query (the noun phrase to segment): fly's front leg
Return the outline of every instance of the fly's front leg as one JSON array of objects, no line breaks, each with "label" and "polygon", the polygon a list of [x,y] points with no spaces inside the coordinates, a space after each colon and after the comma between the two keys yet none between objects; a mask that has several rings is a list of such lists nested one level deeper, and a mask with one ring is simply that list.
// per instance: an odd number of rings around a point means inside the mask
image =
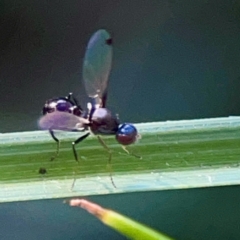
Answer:
[{"label": "fly's front leg", "polygon": [[142,157],[131,152],[126,148],[127,147],[122,145],[122,149],[129,155],[131,155],[137,158],[142,159]]},{"label": "fly's front leg", "polygon": [[97,136],[99,141],[104,148],[106,149],[109,154],[108,164],[109,168],[109,173],[112,184],[116,189],[116,186],[113,180],[112,175],[112,167],[111,163],[112,157],[112,153],[111,149],[108,148],[110,147],[108,147],[100,136]]},{"label": "fly's front leg", "polygon": [[53,161],[59,154],[60,143],[59,139],[55,136],[53,130],[49,129],[49,132],[54,141],[57,143],[57,148],[55,153],[54,156],[52,156],[50,160]]}]

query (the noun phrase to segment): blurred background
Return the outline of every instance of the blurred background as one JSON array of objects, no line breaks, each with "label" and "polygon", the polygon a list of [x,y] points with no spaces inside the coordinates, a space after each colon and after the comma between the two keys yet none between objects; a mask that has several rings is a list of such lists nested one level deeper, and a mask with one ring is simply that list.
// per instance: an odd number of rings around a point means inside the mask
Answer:
[{"label": "blurred background", "polygon": [[[50,0],[0,0],[0,132],[12,132],[38,129],[37,121],[41,114],[41,110],[46,100],[52,97],[64,96],[72,91],[84,106],[86,97],[81,77],[82,73],[82,62],[87,42],[94,31],[104,28],[110,32],[114,39],[114,60],[110,78],[108,106],[124,121],[140,122],[229,116],[240,115],[240,40],[240,1],[236,0],[160,0],[123,0],[119,1],[99,0]],[[169,234],[177,239],[240,239],[239,212],[240,191],[238,186],[227,187],[139,193],[89,197],[90,199],[116,210]],[[0,204],[0,239],[52,239],[125,239],[103,225],[80,209],[72,209],[62,204],[62,199]]]},{"label": "blurred background", "polygon": [[37,120],[41,114],[41,110],[46,100],[52,97],[64,96],[73,91],[84,107],[86,98],[84,87],[82,83],[82,62],[87,42],[94,31],[103,28],[107,29],[112,35],[114,39],[114,58],[112,71],[110,76],[108,105],[114,112],[118,113],[123,121],[140,122],[227,116],[240,114],[240,96],[239,92],[240,84],[240,41],[240,3],[236,0],[227,1],[221,0],[184,0],[180,1],[170,0],[153,0],[149,1],[135,0],[128,1],[92,0],[47,1],[27,0],[0,0],[0,114],[0,132],[9,132],[31,130],[38,129]]}]

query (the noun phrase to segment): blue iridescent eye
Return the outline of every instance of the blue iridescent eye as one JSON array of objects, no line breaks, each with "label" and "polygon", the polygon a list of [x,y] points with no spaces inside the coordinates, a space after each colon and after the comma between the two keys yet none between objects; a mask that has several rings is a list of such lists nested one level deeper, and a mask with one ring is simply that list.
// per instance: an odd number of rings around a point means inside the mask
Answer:
[{"label": "blue iridescent eye", "polygon": [[131,124],[125,123],[120,125],[116,134],[116,139],[120,144],[124,145],[128,145],[134,143],[137,139],[138,134],[137,129]]}]

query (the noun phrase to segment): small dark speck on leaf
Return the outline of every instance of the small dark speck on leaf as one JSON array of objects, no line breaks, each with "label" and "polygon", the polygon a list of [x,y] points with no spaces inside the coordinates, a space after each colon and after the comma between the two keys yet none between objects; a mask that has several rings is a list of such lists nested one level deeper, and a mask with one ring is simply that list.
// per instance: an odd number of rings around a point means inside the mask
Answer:
[{"label": "small dark speck on leaf", "polygon": [[40,168],[39,170],[39,174],[46,174],[47,172],[48,171],[44,168]]}]

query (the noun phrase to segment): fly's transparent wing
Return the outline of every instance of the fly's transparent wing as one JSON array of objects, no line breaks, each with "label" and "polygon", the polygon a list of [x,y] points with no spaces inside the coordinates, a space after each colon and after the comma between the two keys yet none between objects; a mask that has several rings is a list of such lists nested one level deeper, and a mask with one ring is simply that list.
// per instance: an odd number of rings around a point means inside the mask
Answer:
[{"label": "fly's transparent wing", "polygon": [[45,115],[40,118],[38,123],[39,127],[43,130],[47,130],[51,129],[54,130],[73,131],[79,131],[83,130],[88,123],[88,120],[83,118],[78,117],[75,115],[66,112],[54,111],[56,112],[49,113]]},{"label": "fly's transparent wing", "polygon": [[107,88],[109,74],[111,69],[112,59],[112,40],[110,35],[105,29],[100,29],[92,35],[88,43],[86,51],[84,58],[83,67],[83,79],[85,84],[85,88],[87,93],[89,97],[94,98],[98,97],[102,99],[103,95],[104,95]]}]

